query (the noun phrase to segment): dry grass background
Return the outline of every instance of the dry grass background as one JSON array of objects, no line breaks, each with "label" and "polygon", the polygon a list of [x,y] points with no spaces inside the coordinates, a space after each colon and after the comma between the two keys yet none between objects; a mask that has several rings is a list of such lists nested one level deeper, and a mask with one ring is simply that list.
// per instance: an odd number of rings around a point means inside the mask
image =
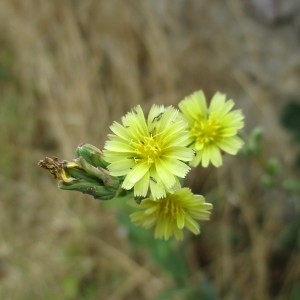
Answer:
[{"label": "dry grass background", "polygon": [[[145,252],[138,254],[132,252],[126,234],[115,218],[117,207],[104,207],[90,197],[71,192],[59,191],[49,176],[37,167],[37,161],[45,156],[53,155],[68,159],[73,158],[76,146],[83,141],[102,147],[112,121],[117,120],[133,106],[139,103],[146,109],[153,103],[174,104],[193,91],[201,88],[210,96],[217,90],[227,93],[246,114],[245,136],[255,125],[260,125],[265,133],[263,143],[265,160],[271,156],[277,157],[284,167],[284,176],[290,176],[294,150],[278,123],[279,113],[289,96],[300,96],[300,37],[295,27],[289,22],[276,25],[263,22],[247,7],[237,1],[200,0],[176,1],[90,0],[82,1],[0,0],[0,117],[0,173],[1,200],[0,205],[0,299],[152,299],[162,291],[175,285],[172,276],[166,275]],[[194,191],[208,194],[208,202],[219,196],[212,222],[205,224],[203,237],[193,239],[182,254],[187,256],[191,277],[186,280],[199,284],[199,276],[204,273],[208,275],[221,299],[272,299],[271,286],[278,285],[277,295],[280,300],[292,283],[300,279],[299,254],[295,253],[285,261],[286,269],[270,269],[268,257],[274,252],[276,238],[288,220],[285,211],[288,196],[280,189],[265,189],[259,184],[264,165],[255,159],[226,158],[224,167],[217,170],[201,170],[191,173],[188,180]],[[238,247],[233,246],[228,237],[234,227],[246,242]],[[92,285],[90,296],[84,288]]]}]

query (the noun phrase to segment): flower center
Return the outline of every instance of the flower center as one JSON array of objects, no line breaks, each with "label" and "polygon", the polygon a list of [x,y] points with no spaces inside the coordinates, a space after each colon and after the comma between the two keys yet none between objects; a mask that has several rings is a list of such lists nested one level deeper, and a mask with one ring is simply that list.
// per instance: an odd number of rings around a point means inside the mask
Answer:
[{"label": "flower center", "polygon": [[191,129],[190,133],[196,140],[196,146],[197,144],[202,147],[203,145],[207,145],[208,144],[213,143],[219,138],[220,134],[220,129],[221,127],[218,121],[214,118],[210,116],[208,119],[203,119],[195,123]]},{"label": "flower center", "polygon": [[161,217],[165,218],[169,218],[177,220],[178,216],[181,216],[185,214],[184,210],[181,205],[178,204],[178,201],[173,200],[175,199],[171,199],[167,198],[169,199],[163,199],[159,200],[159,208],[158,212],[160,216]]},{"label": "flower center", "polygon": [[138,157],[139,158],[144,159],[146,160],[148,164],[153,164],[160,155],[162,150],[157,142],[152,136],[149,137],[143,137],[143,139],[139,141],[140,142],[135,145],[135,152],[137,153]]}]

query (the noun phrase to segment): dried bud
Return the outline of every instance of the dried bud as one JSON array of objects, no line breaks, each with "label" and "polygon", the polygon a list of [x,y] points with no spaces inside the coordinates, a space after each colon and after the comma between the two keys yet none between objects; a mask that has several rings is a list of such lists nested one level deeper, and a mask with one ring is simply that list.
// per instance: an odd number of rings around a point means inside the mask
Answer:
[{"label": "dried bud", "polygon": [[70,183],[76,179],[68,175],[65,171],[63,162],[59,161],[57,157],[47,157],[43,160],[40,160],[38,164],[41,167],[45,169],[51,173],[58,182]]}]

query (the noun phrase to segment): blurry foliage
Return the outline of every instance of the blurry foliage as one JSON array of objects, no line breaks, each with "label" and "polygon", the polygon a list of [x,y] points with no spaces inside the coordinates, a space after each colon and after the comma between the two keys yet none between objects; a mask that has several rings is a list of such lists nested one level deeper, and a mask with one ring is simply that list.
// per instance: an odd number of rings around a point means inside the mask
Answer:
[{"label": "blurry foliage", "polygon": [[239,154],[246,156],[260,156],[262,152],[262,146],[261,142],[263,133],[263,131],[261,127],[255,127],[251,132],[249,135],[249,136],[243,147],[239,152]]},{"label": "blurry foliage", "polygon": [[1,45],[5,45],[5,47],[1,47],[0,52],[0,85],[3,89],[4,84],[8,84],[7,83],[12,77],[12,72],[11,74],[12,69],[13,59],[13,51],[10,49],[7,38],[6,39],[4,35],[2,35],[0,31],[0,43]]},{"label": "blurry foliage", "polygon": [[284,108],[283,113],[282,111],[281,121],[282,125],[290,132],[296,141],[300,143],[300,99],[296,99],[288,102]]},{"label": "blurry foliage", "polygon": [[[300,144],[300,99],[295,99],[290,101],[285,105],[281,117],[281,123],[286,130],[291,134],[295,142],[295,143]],[[300,152],[298,152],[298,154],[295,159],[295,167],[299,169],[300,171]]]},{"label": "blurry foliage", "polygon": [[4,173],[8,173],[12,175],[14,168],[14,158],[12,149],[13,145],[12,144],[13,140],[16,136],[16,132],[20,129],[20,123],[17,108],[18,96],[16,92],[12,88],[15,83],[12,76],[12,64],[13,56],[11,50],[7,44],[7,40],[0,34],[0,43],[6,45],[6,47],[1,47],[0,52],[0,95],[1,99],[0,116],[0,131],[1,145],[3,148],[3,153],[0,157],[0,168]]},{"label": "blurry foliage", "polygon": [[[273,281],[270,286],[270,293],[274,295],[281,293],[285,299],[296,299],[300,297],[299,289],[297,279],[289,282],[289,284],[283,282],[288,273],[289,267],[292,269],[293,261],[299,259],[300,247],[300,205],[299,201],[300,183],[300,179],[291,178],[286,175],[286,169],[281,164],[278,159],[273,157],[267,158],[262,145],[263,139],[263,133],[259,128],[254,128],[240,153],[245,156],[256,156],[262,169],[261,182],[264,189],[280,193],[284,193],[286,196],[285,205],[283,203],[282,218],[285,218],[284,224],[273,243],[274,247],[269,255],[269,266],[270,277]],[[297,142],[298,140],[298,134],[300,138],[299,107],[297,103],[289,103],[285,108],[281,119],[282,125],[289,130]],[[297,271],[290,271],[296,279],[300,275]]]}]

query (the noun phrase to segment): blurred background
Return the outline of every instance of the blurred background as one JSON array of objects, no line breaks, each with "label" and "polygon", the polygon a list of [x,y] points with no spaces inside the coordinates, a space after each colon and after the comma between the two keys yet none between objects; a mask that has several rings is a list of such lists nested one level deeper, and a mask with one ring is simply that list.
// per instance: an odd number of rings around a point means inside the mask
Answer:
[{"label": "blurred background", "polygon": [[[0,299],[25,299],[105,299],[109,300],[128,299],[179,299],[300,299],[300,229],[299,182],[300,154],[300,6],[298,0],[224,0],[140,0],[63,0],[42,1],[38,0],[0,0],[0,243]],[[58,190],[55,181],[36,164],[46,156],[56,156],[62,159],[74,159],[77,145],[86,142],[102,148],[111,124],[138,103],[146,110],[154,103],[176,105],[184,97],[201,88],[209,98],[217,91],[225,92],[245,114],[246,124],[242,134],[247,144],[238,156],[225,158],[223,167],[192,170],[185,183],[214,205],[211,221],[203,223],[201,236],[187,235],[183,242],[153,240],[153,233],[131,225],[128,215],[130,208],[123,202],[101,202],[79,193]]]}]

